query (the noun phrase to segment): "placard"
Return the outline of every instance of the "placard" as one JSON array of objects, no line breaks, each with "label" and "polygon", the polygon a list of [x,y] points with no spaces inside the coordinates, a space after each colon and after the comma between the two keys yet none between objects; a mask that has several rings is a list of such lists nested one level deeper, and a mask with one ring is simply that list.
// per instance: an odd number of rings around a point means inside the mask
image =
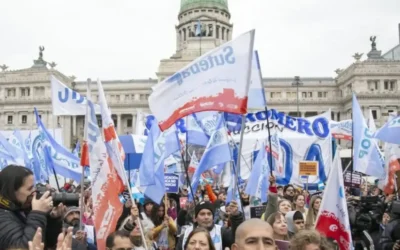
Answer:
[{"label": "placard", "polygon": [[[352,175],[350,171],[346,171],[345,175],[344,176],[344,185],[348,187],[350,187],[359,188],[362,182],[362,175],[358,173],[354,173],[354,171]],[[352,177],[352,181],[351,179]]]},{"label": "placard", "polygon": [[318,176],[318,162],[316,161],[300,161],[299,164],[299,175],[302,176]]},{"label": "placard", "polygon": [[166,173],[164,174],[165,186],[165,192],[168,193],[178,193],[179,185],[179,176],[175,174],[171,173]]},{"label": "placard", "polygon": [[261,218],[263,213],[265,212],[266,208],[266,206],[262,205],[264,206],[258,206],[250,207],[250,214],[251,218]]}]

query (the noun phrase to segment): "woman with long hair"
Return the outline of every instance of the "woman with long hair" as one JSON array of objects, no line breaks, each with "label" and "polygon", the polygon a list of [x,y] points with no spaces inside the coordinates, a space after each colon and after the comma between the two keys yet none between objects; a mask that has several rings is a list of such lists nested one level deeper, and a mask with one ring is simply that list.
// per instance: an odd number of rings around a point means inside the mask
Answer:
[{"label": "woman with long hair", "polygon": [[278,212],[271,214],[267,219],[267,221],[271,226],[273,229],[273,238],[276,240],[287,240],[289,239],[288,234],[288,229],[286,220],[284,214],[280,212]]},{"label": "woman with long hair", "polygon": [[189,235],[184,247],[184,250],[215,250],[215,247],[208,230],[201,227],[198,227],[192,231]]},{"label": "woman with long hair", "polygon": [[313,228],[315,224],[319,209],[321,204],[322,198],[319,196],[313,196],[310,201],[310,205],[306,218],[306,229],[313,229]]},{"label": "woman with long hair", "polygon": [[293,208],[295,211],[299,211],[303,214],[303,218],[306,218],[307,216],[308,209],[305,206],[305,196],[302,194],[296,194],[293,200]]},{"label": "woman with long hair", "polygon": [[175,237],[176,231],[177,233],[177,228],[174,221],[166,214],[166,209],[163,203],[160,205],[154,205],[152,209],[150,218],[153,223],[155,227],[152,230],[153,235],[153,239],[161,249],[168,249],[170,250],[175,249],[176,242]]}]

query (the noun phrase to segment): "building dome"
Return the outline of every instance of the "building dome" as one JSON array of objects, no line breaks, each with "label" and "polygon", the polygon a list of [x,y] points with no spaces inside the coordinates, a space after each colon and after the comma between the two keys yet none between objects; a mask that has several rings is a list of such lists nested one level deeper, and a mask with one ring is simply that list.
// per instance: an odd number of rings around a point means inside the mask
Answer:
[{"label": "building dome", "polygon": [[228,12],[229,12],[228,7],[228,0],[181,0],[181,4],[180,11],[181,13],[188,10],[198,8],[206,8],[204,7],[211,8],[215,8],[227,11]]}]

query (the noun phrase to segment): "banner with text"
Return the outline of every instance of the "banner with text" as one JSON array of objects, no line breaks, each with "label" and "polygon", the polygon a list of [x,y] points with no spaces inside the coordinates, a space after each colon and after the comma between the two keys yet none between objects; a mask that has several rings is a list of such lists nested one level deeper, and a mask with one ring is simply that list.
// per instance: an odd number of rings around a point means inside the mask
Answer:
[{"label": "banner with text", "polygon": [[[270,121],[270,128],[276,127],[280,132],[280,136],[279,140],[282,156],[280,162],[283,167],[280,173],[276,173],[278,185],[285,185],[289,183],[303,185],[299,171],[300,162],[307,161],[314,161],[318,162],[318,175],[309,177],[309,183],[317,183],[325,181],[330,170],[332,162],[332,137],[329,124],[330,120],[330,110],[317,116],[305,118],[298,118],[292,117],[273,109],[267,111],[261,111],[254,113],[248,113],[246,116],[246,126],[244,129],[244,137],[242,153],[245,159],[240,168],[240,174],[243,179],[247,179],[250,174],[250,166],[252,166],[252,155],[258,140],[268,139],[268,129],[267,116]],[[240,131],[233,131],[233,138],[239,143]]]}]

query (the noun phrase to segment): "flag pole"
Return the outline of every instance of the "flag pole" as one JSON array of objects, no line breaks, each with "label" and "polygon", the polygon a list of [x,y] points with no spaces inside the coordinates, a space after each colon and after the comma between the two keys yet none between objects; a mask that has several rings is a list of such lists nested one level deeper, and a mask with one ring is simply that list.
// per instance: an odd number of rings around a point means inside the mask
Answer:
[{"label": "flag pole", "polygon": [[[261,82],[262,92],[263,93],[265,106],[264,107],[266,114],[267,122],[268,140],[269,147],[270,153],[270,157],[268,157],[270,170],[270,175],[273,176],[272,159],[273,155],[272,148],[271,136],[270,127],[270,121],[268,113],[268,107],[266,103],[266,99],[265,96],[263,78],[262,73],[259,61],[258,53],[257,51],[252,55],[256,57],[257,68],[258,66],[259,68],[258,73],[259,71],[259,77]],[[280,143],[279,140],[278,143]]]},{"label": "flag pole", "polygon": [[[80,210],[80,227],[79,225],[80,230],[84,230],[84,226],[83,221],[85,208],[84,199],[84,170],[85,166],[81,166],[81,179],[80,183],[81,187],[80,194],[81,192],[80,201],[81,205]],[[89,78],[87,79],[86,94],[86,98],[89,102],[91,99],[91,79]],[[85,122],[84,127],[85,125],[84,136],[84,141],[85,142],[81,143],[81,151],[85,146],[88,138],[87,137],[87,126],[89,121],[88,120],[86,116],[85,118]],[[89,112],[89,106],[87,102],[86,107],[86,114],[90,113]],[[83,156],[81,153],[81,157],[85,157],[87,156]]]},{"label": "flag pole", "polygon": [[[182,150],[181,153],[181,157],[183,162],[186,178],[187,184],[189,187],[193,200],[194,204],[196,204],[195,198],[192,187],[190,178],[189,177],[188,169],[189,167],[188,159],[189,157],[187,138],[187,133],[186,131],[185,146],[185,156],[187,157],[184,157]],[[187,125],[187,116],[185,121],[186,127]]]},{"label": "flag pole", "polygon": [[[239,189],[238,184],[238,177],[240,176],[241,158],[242,153],[242,149],[244,134],[245,124],[246,114],[242,114],[241,129],[239,144],[238,152],[237,169],[237,175],[235,179],[235,184]],[[254,32],[256,31],[253,31],[253,35],[251,38],[251,40],[248,53],[249,53],[247,73],[247,86],[250,86],[251,78],[252,64],[252,60],[254,52],[253,53],[254,41]],[[247,109],[247,102],[246,104],[246,111]]]},{"label": "flag pole", "polygon": [[[52,166],[53,173],[55,177],[56,184],[59,191],[59,192],[61,191],[60,186],[58,181],[58,177],[54,168],[54,166]],[[55,131],[55,127],[57,122],[57,116],[53,116],[53,137],[56,141]],[[52,157],[51,152],[52,151],[49,151],[50,153],[49,157]]]}]

